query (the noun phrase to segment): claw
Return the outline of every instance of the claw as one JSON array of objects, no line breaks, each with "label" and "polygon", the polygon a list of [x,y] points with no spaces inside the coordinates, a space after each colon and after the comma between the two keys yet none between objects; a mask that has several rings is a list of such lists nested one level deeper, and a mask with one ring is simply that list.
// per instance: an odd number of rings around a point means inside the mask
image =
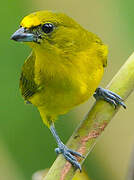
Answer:
[{"label": "claw", "polygon": [[80,164],[78,162],[77,167],[77,169],[81,170],[79,171],[82,172],[82,169]]},{"label": "claw", "polygon": [[78,152],[71,150],[73,149],[68,149],[71,154],[74,155],[81,157],[82,158],[86,158]]},{"label": "claw", "polygon": [[75,168],[80,170],[81,173],[82,170],[81,166],[80,164],[77,160],[75,156],[78,156],[84,158],[84,156],[83,156],[79,153],[67,148],[68,147],[64,145],[57,134],[57,133],[53,124],[50,126],[50,129],[57,142],[58,146],[59,147],[55,149],[55,152],[58,154],[62,154],[65,158],[65,159],[71,163]]},{"label": "claw", "polygon": [[109,90],[108,90],[100,87],[96,89],[94,96],[96,99],[96,100],[101,99],[103,99],[111,104],[113,104],[115,108],[119,105],[120,105],[124,108],[126,109],[126,106],[123,102],[122,98],[120,96],[113,92]]},{"label": "claw", "polygon": [[120,105],[123,106],[124,109],[126,109],[126,105],[122,102],[119,102]]},{"label": "claw", "polygon": [[67,152],[63,153],[64,156],[69,158],[73,161],[76,162],[78,160],[74,157],[76,156],[74,156],[70,153],[69,152],[68,150]]},{"label": "claw", "polygon": [[55,152],[58,154],[62,154],[65,158],[65,159],[71,163],[75,168],[80,170],[81,173],[82,168],[81,170],[81,165],[80,164],[77,160],[75,156],[78,156],[84,158],[84,156],[83,156],[79,153],[67,148],[64,144],[59,144],[58,148],[55,149]]},{"label": "claw", "polygon": [[124,100],[117,94],[111,91],[109,91],[112,95],[116,97],[122,101]]},{"label": "claw", "polygon": [[81,165],[79,164],[77,160],[73,160],[73,159],[67,156],[65,156],[65,159],[71,163],[75,168],[80,170],[81,173],[82,170]]}]

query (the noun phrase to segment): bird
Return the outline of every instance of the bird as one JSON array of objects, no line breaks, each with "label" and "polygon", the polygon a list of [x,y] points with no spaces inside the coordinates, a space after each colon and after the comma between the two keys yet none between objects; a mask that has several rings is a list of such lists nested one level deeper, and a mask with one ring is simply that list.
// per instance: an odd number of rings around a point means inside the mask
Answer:
[{"label": "bird", "polygon": [[59,137],[54,124],[59,115],[65,114],[75,107],[85,102],[93,95],[97,99],[103,99],[115,107],[120,105],[126,108],[121,97],[110,90],[99,87],[99,84],[103,76],[104,69],[107,65],[108,48],[97,35],[87,30],[70,17],[63,13],[56,12],[45,10],[34,12],[24,17],[21,21],[19,29],[14,33],[12,34],[11,39],[18,42],[23,42],[28,45],[29,45],[32,50],[22,67],[20,78],[20,90],[25,102],[35,105],[39,111],[44,124],[49,128],[56,141],[58,146],[55,150],[57,154],[62,154],[66,160],[72,164],[74,168],[81,170],[81,166],[76,157],[84,158],[84,156],[78,152],[68,148]]}]

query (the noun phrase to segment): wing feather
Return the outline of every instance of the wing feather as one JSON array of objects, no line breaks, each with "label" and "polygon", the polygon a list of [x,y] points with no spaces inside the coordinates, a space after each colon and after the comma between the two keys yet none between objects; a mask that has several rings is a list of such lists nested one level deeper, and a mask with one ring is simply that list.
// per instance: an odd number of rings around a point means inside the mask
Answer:
[{"label": "wing feather", "polygon": [[31,54],[25,62],[22,68],[22,71],[20,79],[20,87],[22,95],[23,96],[25,100],[27,100],[36,93],[38,89],[38,85],[35,83],[34,79],[34,75],[35,59],[35,54],[32,52]]}]

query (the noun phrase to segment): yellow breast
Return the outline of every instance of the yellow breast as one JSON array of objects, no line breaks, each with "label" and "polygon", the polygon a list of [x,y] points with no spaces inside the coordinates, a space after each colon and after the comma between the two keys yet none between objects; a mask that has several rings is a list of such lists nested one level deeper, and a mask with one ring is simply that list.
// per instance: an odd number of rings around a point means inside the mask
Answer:
[{"label": "yellow breast", "polygon": [[89,99],[89,97],[93,94],[95,90],[98,86],[103,74],[103,64],[98,55],[92,51],[89,51],[85,52],[81,52],[77,54],[77,55],[73,61],[70,61],[62,63],[57,58],[56,62],[53,56],[51,58],[49,54],[49,59],[47,59],[47,54],[41,58],[41,54],[37,55],[35,65],[35,81],[40,87],[40,91],[33,96],[30,100],[32,103],[38,107],[43,107],[43,111],[47,114],[53,114],[57,115],[66,113],[68,111],[75,106],[80,104]]}]

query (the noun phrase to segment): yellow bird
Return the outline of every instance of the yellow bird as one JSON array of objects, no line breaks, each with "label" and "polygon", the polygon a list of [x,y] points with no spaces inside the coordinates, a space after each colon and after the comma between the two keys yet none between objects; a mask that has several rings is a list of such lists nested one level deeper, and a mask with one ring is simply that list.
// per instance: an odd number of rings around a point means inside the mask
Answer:
[{"label": "yellow bird", "polygon": [[48,11],[38,11],[40,12],[35,12],[23,18],[20,24],[20,28],[12,35],[11,39],[20,42],[24,42],[32,48],[32,51],[23,65],[20,80],[20,87],[22,95],[26,101],[36,106],[39,111],[43,121],[50,129],[57,142],[58,147],[55,151],[62,154],[75,168],[79,168],[81,172],[81,167],[75,156],[84,157],[80,154],[70,149],[63,144],[55,130],[54,123],[58,116],[59,115],[67,113],[71,109],[80,104],[86,102],[94,93],[95,99],[101,98],[116,106],[120,104],[125,108],[125,106],[120,97],[116,94],[108,90],[101,88],[97,88],[103,75],[104,69],[107,64],[107,55],[108,51],[106,47],[98,36],[86,30],[76,22],[65,14]]}]

